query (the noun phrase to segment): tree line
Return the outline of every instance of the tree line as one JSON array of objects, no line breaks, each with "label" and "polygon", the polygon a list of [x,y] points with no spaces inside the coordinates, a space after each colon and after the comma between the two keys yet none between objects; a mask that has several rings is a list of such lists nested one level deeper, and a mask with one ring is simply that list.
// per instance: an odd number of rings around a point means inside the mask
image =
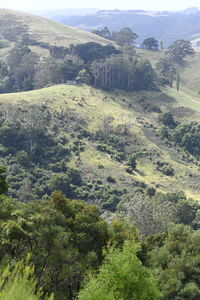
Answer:
[{"label": "tree line", "polygon": [[[121,30],[117,32],[117,31],[110,32],[110,31],[107,26],[100,30],[94,30],[91,32],[106,39],[114,41],[121,46],[129,45],[130,46],[134,46],[136,42],[136,39],[140,37],[136,34],[138,33],[133,32],[131,28],[127,27],[122,28]],[[145,48],[149,50],[158,50],[159,46],[159,44],[157,40],[153,37],[149,37],[144,40],[141,45],[141,48]],[[161,44],[161,50],[163,47],[161,42]]]}]

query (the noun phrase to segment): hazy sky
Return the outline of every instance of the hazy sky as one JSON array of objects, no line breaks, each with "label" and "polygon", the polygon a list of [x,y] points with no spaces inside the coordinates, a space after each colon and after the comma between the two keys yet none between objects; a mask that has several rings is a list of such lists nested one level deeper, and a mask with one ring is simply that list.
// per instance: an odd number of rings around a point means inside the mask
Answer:
[{"label": "hazy sky", "polygon": [[98,0],[100,1],[92,0],[70,0],[72,1],[64,0],[36,0],[32,1],[26,0],[0,0],[0,8],[6,8],[22,10],[37,10],[41,9],[72,8],[87,8],[110,9],[136,9],[159,10],[181,10],[186,8],[195,6],[200,8],[200,0],[141,0],[137,1],[131,0]]}]

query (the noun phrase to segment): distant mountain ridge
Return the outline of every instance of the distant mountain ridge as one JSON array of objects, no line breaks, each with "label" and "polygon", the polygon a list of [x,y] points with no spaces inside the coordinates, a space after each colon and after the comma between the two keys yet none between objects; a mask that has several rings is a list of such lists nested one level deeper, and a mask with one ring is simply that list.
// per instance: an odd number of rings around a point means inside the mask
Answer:
[{"label": "distant mountain ridge", "polygon": [[84,8],[75,9],[71,8],[72,9],[53,9],[35,10],[29,11],[30,13],[44,17],[49,18],[55,18],[55,16],[61,16],[59,17],[66,16],[82,16],[84,15],[96,13],[99,10],[95,8],[88,8],[90,9]]},{"label": "distant mountain ridge", "polygon": [[182,39],[195,40],[194,47],[200,36],[200,13],[199,9],[194,7],[182,11],[172,12],[167,11],[159,12],[150,12],[142,10],[102,10],[92,14],[88,14],[84,16],[77,16],[66,15],[66,17],[57,15],[51,18],[55,20],[61,22],[70,26],[74,26],[85,30],[92,31],[92,30],[102,28],[106,25],[111,30],[118,30],[123,27],[129,27],[139,35],[139,43],[146,38],[152,36],[164,42],[164,46],[166,47],[176,39]]}]

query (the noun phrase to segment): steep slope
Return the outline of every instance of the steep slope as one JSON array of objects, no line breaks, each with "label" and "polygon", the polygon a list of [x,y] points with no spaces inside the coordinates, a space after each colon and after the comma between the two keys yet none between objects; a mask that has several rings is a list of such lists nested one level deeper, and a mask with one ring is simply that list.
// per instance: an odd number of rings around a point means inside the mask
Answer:
[{"label": "steep slope", "polygon": [[[0,19],[1,23],[0,32],[1,39],[3,39],[4,44],[1,45],[1,55],[5,55],[5,51],[9,51],[10,47],[12,47],[13,43],[20,40],[25,35],[29,34],[30,38],[39,42],[47,43],[53,46],[62,46],[67,47],[71,44],[78,44],[88,42],[98,42],[104,44],[108,44],[108,41],[102,38],[87,32],[67,26],[61,24],[44,18],[26,13],[4,9],[0,9]],[[45,49],[38,49],[41,47],[35,47],[34,51],[41,53],[42,50],[45,51]]]},{"label": "steep slope", "polygon": [[[148,199],[148,205],[152,203],[148,198],[153,196],[162,198],[164,193],[182,192],[196,200],[200,199],[198,151],[192,153],[182,145],[177,145],[170,137],[174,135],[173,129],[162,122],[163,113],[168,112],[172,113],[177,126],[185,123],[198,122],[200,118],[198,101],[191,105],[193,98],[182,89],[178,92],[173,89],[164,89],[164,92],[158,91],[143,91],[127,92],[120,90],[105,91],[83,84],[68,84],[56,85],[41,89],[37,88],[70,81],[69,77],[58,81],[48,77],[50,75],[58,76],[56,69],[57,59],[61,64],[65,61],[66,48],[71,42],[76,43],[91,41],[105,41],[96,36],[80,32],[49,20],[21,13],[14,13],[3,10],[0,17],[2,25],[0,29],[2,47],[0,51],[1,63],[2,85],[5,79],[15,79],[15,84],[22,78],[20,84],[12,89],[2,89],[2,93],[34,89],[34,91],[8,94],[0,94],[0,165],[6,165],[8,171],[9,195],[22,201],[29,201],[42,198],[48,199],[52,191],[60,190],[68,197],[74,199],[82,199],[88,202],[97,204],[105,214],[111,214],[120,211],[127,215],[134,205],[142,206],[142,201]],[[164,51],[149,51],[138,49],[137,54],[142,58],[148,58],[154,67],[158,60],[164,56]],[[17,76],[7,78],[11,68],[6,69],[4,61],[11,59],[13,74],[18,71]],[[34,57],[35,53],[39,55],[39,68],[30,79],[27,86],[27,78],[38,65]],[[171,210],[169,221],[173,221],[176,217]],[[66,73],[71,69],[71,65],[66,64],[64,69]],[[54,50],[64,52],[60,57],[55,55]],[[46,75],[47,80],[40,85],[32,85],[38,81],[44,81]],[[158,200],[160,209],[164,212],[162,201]],[[159,231],[159,221],[152,232]],[[88,68],[87,64],[81,63],[82,68]],[[139,74],[138,81],[142,81],[143,75]],[[13,48],[10,57],[6,54]],[[27,70],[25,78],[23,73],[23,69]],[[157,197],[154,202],[156,212]],[[132,214],[137,214],[137,207]],[[47,57],[47,61],[40,59]],[[162,214],[159,220],[164,219]],[[55,45],[65,47],[52,47]],[[13,81],[8,81],[11,86]],[[53,64],[49,63],[53,58]],[[170,96],[175,96],[177,100]]]},{"label": "steep slope", "polygon": [[[57,113],[60,117],[64,111],[70,112],[77,124],[71,123],[66,118],[67,129],[63,124],[58,133],[54,133],[55,137],[61,136],[65,136],[67,140],[66,146],[71,149],[78,143],[81,150],[76,147],[72,152],[69,162],[70,167],[79,169],[85,181],[94,186],[95,182],[100,182],[106,185],[108,176],[115,179],[110,185],[117,190],[127,189],[126,193],[121,196],[125,202],[135,195],[135,187],[140,186],[153,187],[162,192],[171,192],[184,191],[186,195],[200,200],[200,188],[198,183],[200,178],[198,164],[186,159],[174,148],[158,137],[156,129],[161,126],[158,122],[158,117],[161,111],[171,111],[176,119],[181,122],[199,120],[200,114],[182,106],[173,99],[160,92],[138,92],[130,93],[117,90],[111,93],[95,89],[85,85],[76,86],[70,85],[58,85],[49,88],[28,92],[0,95],[1,111],[17,109],[24,106],[25,118],[28,118],[29,107],[36,106],[41,110],[43,108],[53,114]],[[127,156],[135,154],[137,158],[137,169],[127,174],[127,158],[119,159],[121,151]],[[157,169],[156,164],[157,160],[167,162],[175,171],[174,176],[167,176],[163,174]],[[50,175],[54,173],[49,165],[45,167]],[[100,139],[94,137],[99,131],[102,135]],[[79,124],[82,129],[77,132],[75,128]],[[101,206],[97,199],[91,199],[94,201]],[[81,134],[84,128],[86,134]],[[12,119],[14,113],[9,117]],[[121,143],[121,150],[118,148]],[[115,137],[116,141],[112,141]],[[68,160],[67,156],[64,160]]]}]

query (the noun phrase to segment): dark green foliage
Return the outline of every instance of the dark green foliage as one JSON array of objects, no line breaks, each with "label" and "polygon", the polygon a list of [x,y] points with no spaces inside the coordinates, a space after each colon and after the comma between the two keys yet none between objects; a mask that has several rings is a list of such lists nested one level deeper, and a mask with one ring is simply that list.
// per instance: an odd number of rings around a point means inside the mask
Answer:
[{"label": "dark green foliage", "polygon": [[156,163],[157,169],[165,175],[168,176],[173,176],[174,174],[174,170],[170,165],[168,162],[164,162],[158,161]]},{"label": "dark green foliage", "polygon": [[143,45],[146,49],[153,50],[158,50],[159,44],[158,46],[158,42],[155,38],[151,37],[149,38],[148,38],[143,41]]},{"label": "dark green foliage", "polygon": [[[74,128],[75,123],[79,134],[79,117],[69,111],[63,111],[57,114],[49,111],[46,106],[23,106],[23,110],[19,108],[9,105],[5,105],[1,110],[0,133],[0,141],[1,149],[4,150],[1,154],[4,164],[8,166],[8,181],[10,184],[9,194],[22,200],[21,194],[26,195],[29,191],[32,196],[28,199],[41,197],[50,193],[50,189],[49,182],[51,178],[59,178],[60,184],[54,184],[52,189],[61,189],[63,192],[69,191],[69,195],[75,197],[81,193],[75,190],[82,185],[81,177],[79,172],[67,167],[67,161],[69,160],[71,153],[67,144],[68,142],[65,135],[62,135],[60,129],[65,130],[66,133],[71,133],[71,126]],[[65,175],[67,184],[66,191],[60,185]],[[25,183],[26,178],[29,178],[30,184]],[[84,147],[81,143],[80,147]]]},{"label": "dark green foliage", "polygon": [[172,133],[171,138],[174,142],[182,147],[192,154],[198,156],[200,155],[200,124],[199,124],[195,122],[192,122],[188,124],[182,124],[178,125],[174,131]]},{"label": "dark green foliage", "polygon": [[170,299],[177,300],[189,300],[187,299],[196,300],[200,298],[200,292],[199,275],[200,277],[199,258],[200,231],[194,231],[188,226],[171,224],[167,232],[167,235],[163,245],[158,246],[151,252],[149,266],[155,270],[154,273],[158,280],[159,286],[163,295],[160,299],[166,300]]},{"label": "dark green foliage", "polygon": [[173,86],[173,82],[175,78],[176,72],[177,72],[176,67],[171,57],[167,55],[165,55],[165,57],[160,60],[156,65],[156,68],[158,72],[159,76],[159,78],[158,79],[160,84],[164,86],[167,85],[168,85],[171,87]]},{"label": "dark green foliage", "polygon": [[176,123],[174,120],[173,116],[171,112],[167,112],[163,113],[160,117],[159,115],[159,119],[163,124],[164,125],[171,128],[175,128],[177,124]]},{"label": "dark green foliage", "polygon": [[108,210],[112,212],[116,211],[117,204],[120,202],[120,198],[119,197],[115,195],[111,195],[106,202],[103,203],[102,208],[106,210]]},{"label": "dark green foliage", "polygon": [[75,46],[74,47],[74,52],[86,63],[91,62],[97,59],[102,59],[114,54],[118,54],[121,52],[112,45],[108,45],[104,46],[98,43],[92,42],[87,42],[89,43],[82,44]]},{"label": "dark green foliage", "polygon": [[6,174],[5,176],[6,170],[6,168],[2,166],[0,166],[0,195],[3,194],[5,194],[8,190],[8,184],[6,180]]},{"label": "dark green foliage", "polygon": [[116,181],[113,177],[109,176],[108,175],[107,180],[109,183],[116,183]]},{"label": "dark green foliage", "polygon": [[173,82],[175,79],[176,83],[176,87],[178,91],[179,90],[180,84],[180,75],[178,69],[179,65],[183,65],[184,61],[184,58],[188,56],[194,55],[195,53],[190,42],[186,40],[177,40],[174,42],[169,46],[164,58],[163,58],[157,63],[156,67],[158,71],[160,76],[159,81],[161,85],[168,85],[173,88]]},{"label": "dark green foliage", "polygon": [[63,49],[64,47],[49,46],[51,45],[49,43],[41,42],[43,41],[38,41],[34,39],[28,34],[27,33],[23,35],[20,41],[20,44],[26,46],[24,45],[29,46],[36,46],[46,49],[55,49],[59,48]]},{"label": "dark green foliage", "polygon": [[10,77],[10,79],[12,83],[12,91],[18,91],[31,89],[33,87],[33,83],[32,83],[38,58],[35,54],[31,52],[30,48],[16,44],[14,48],[10,51],[8,58],[8,62]]},{"label": "dark green foliage", "polygon": [[64,60],[60,67],[58,71],[60,75],[62,81],[64,81],[64,82],[68,80],[75,80],[78,75],[80,70],[80,66],[79,66],[71,61],[72,60]]},{"label": "dark green foliage", "polygon": [[173,206],[174,211],[176,220],[176,223],[179,224],[181,223],[185,225],[189,225],[194,228],[198,228],[200,227],[195,227],[195,221],[199,211],[200,207],[199,203],[198,202],[193,200],[194,199],[187,199],[184,193],[179,192],[181,193],[169,193],[165,195],[162,195],[158,196],[158,200],[160,198],[161,203],[166,201],[172,204]]},{"label": "dark green foliage", "polygon": [[64,59],[65,55],[69,52],[69,49],[65,47],[59,46],[61,47],[55,46],[50,46],[49,49],[50,54],[53,58],[60,59]]},{"label": "dark green foliage", "polygon": [[148,196],[152,197],[153,196],[157,193],[156,192],[155,188],[151,187],[147,188],[147,192],[146,190]]},{"label": "dark green foliage", "polygon": [[133,169],[130,167],[128,167],[125,169],[127,173],[132,174],[133,173]]},{"label": "dark green foliage", "polygon": [[175,122],[171,113],[164,113],[160,118],[163,124],[167,126],[168,127],[165,127],[161,128],[160,133],[161,137],[166,139],[174,143],[174,145],[181,147],[182,149],[191,154],[197,157],[199,157],[200,153],[200,127],[199,123],[195,122],[191,122],[187,124],[177,124],[177,122]]},{"label": "dark green foliage", "polygon": [[110,38],[119,44],[119,45],[123,46],[127,44],[128,45],[133,45],[138,37],[138,35],[132,31],[132,29],[127,27],[123,27],[119,32],[115,32],[117,31],[112,32],[112,38]]},{"label": "dark green foliage", "polygon": [[49,183],[50,191],[59,190],[66,195],[69,195],[70,191],[70,182],[68,176],[64,174],[55,174],[51,179]]},{"label": "dark green foliage", "polygon": [[56,299],[71,299],[75,297],[80,287],[81,282],[88,271],[98,266],[102,260],[102,251],[108,240],[108,229],[106,223],[99,217],[99,213],[96,207],[86,205],[80,201],[68,201],[60,192],[54,192],[51,197],[51,201],[41,201],[22,204],[1,196],[1,220],[5,220],[0,225],[1,255],[1,265],[6,265],[8,261],[13,263],[25,257],[28,253],[32,252],[31,261],[35,266],[35,275],[39,285],[44,287],[45,292],[54,292]]},{"label": "dark green foliage", "polygon": [[105,60],[94,61],[91,67],[91,72],[94,78],[94,82],[95,86],[99,86],[106,89],[110,89],[115,88],[129,90],[150,90],[155,87],[154,82],[154,72],[149,61],[147,60],[139,60],[129,56],[113,56]]},{"label": "dark green foliage", "polygon": [[[101,184],[103,183],[97,183],[92,186],[88,185],[88,192],[91,192],[88,194],[88,198],[101,207],[106,210],[114,212],[117,208],[118,203],[121,201],[121,197],[127,192],[123,191],[111,186],[115,183],[115,179],[110,176],[109,175],[108,180],[109,181],[110,180],[111,185]],[[85,185],[85,189],[86,191],[86,187]],[[92,188],[92,190],[91,191],[91,186]]]},{"label": "dark green foliage", "polygon": [[[76,80],[88,84],[94,84],[104,88],[118,88],[130,90],[151,89],[154,87],[155,74],[149,62],[144,60],[133,59],[133,51],[124,51],[130,55],[121,56],[122,52],[112,45],[103,45],[99,43],[92,42],[76,45],[71,44],[69,48],[64,47],[52,46],[48,44],[34,40],[26,33],[21,36],[20,43],[16,43],[9,53],[5,62],[0,62],[0,92],[25,91],[43,87],[49,85],[64,83],[69,80]],[[31,46],[35,46],[48,49],[50,53],[50,57],[40,60],[38,56],[31,51]],[[125,28],[119,33],[120,39],[129,39],[135,35],[129,32],[129,29]]]},{"label": "dark green foliage", "polygon": [[133,170],[136,169],[137,164],[136,163],[136,158],[134,156],[131,156],[128,158],[127,165],[130,166]]},{"label": "dark green foliage", "polygon": [[80,173],[79,174],[78,170],[72,169],[68,169],[66,173],[64,174],[60,173],[55,175],[51,178],[49,184],[50,191],[59,190],[69,197],[73,197],[73,186],[80,186],[82,185],[82,181]]},{"label": "dark green foliage", "polygon": [[8,66],[5,62],[0,62],[0,93],[3,93],[7,92],[11,90],[11,84],[12,84],[9,75],[10,77]]},{"label": "dark green foliage", "polygon": [[174,63],[181,64],[183,64],[184,60],[185,57],[188,56],[194,55],[195,53],[193,49],[190,41],[181,39],[182,40],[177,40],[171,44],[168,48],[167,53],[170,57]]}]

